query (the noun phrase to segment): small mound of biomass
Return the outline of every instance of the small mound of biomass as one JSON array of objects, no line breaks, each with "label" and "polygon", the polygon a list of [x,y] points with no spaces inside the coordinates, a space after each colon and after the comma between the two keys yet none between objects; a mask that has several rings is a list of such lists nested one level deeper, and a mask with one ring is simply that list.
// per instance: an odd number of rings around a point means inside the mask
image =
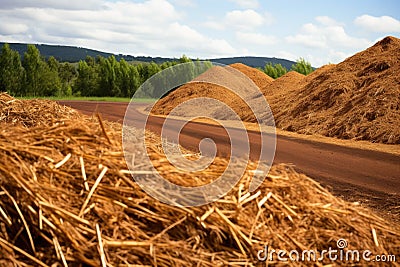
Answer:
[{"label": "small mound of biomass", "polygon": [[[20,124],[0,123],[0,266],[216,266],[239,265],[258,266],[257,252],[267,244],[270,249],[291,251],[315,250],[320,252],[331,247],[335,250],[337,240],[344,239],[348,242],[347,250],[371,250],[372,255],[390,254],[398,255],[400,247],[400,234],[397,227],[354,203],[349,203],[335,197],[316,182],[284,165],[274,166],[263,183],[255,192],[248,192],[249,185],[256,163],[249,162],[247,171],[232,191],[216,202],[197,207],[179,207],[166,205],[147,195],[133,180],[131,175],[142,175],[141,157],[136,158],[137,168],[132,173],[127,170],[121,146],[121,125],[111,124],[82,116],[78,119],[67,120],[51,126],[47,122],[28,128]],[[158,139],[150,134],[147,149],[149,156],[159,164],[158,169],[172,181],[179,183],[186,180],[167,164],[165,156],[160,152]],[[336,265],[359,265],[359,262],[337,260]],[[217,158],[213,161],[222,166],[226,165],[226,160]],[[205,172],[205,176],[214,176],[215,172]],[[322,264],[332,264],[327,257]],[[136,142],[140,143],[143,137],[138,135]],[[278,263],[276,257],[269,264]],[[28,106],[33,102],[23,101]],[[309,265],[307,261],[298,265]]]},{"label": "small mound of biomass", "polygon": [[318,134],[345,139],[366,140],[382,143],[393,144],[400,144],[400,40],[394,37],[386,37],[371,47],[347,59],[339,64],[330,66],[308,78],[308,82],[299,90],[285,94],[279,99],[275,99],[270,104],[274,114],[277,126],[285,130],[308,134]]},{"label": "small mound of biomass", "polygon": [[244,74],[248,77],[261,89],[265,87],[270,83],[274,81],[275,80],[261,71],[255,68],[250,67],[241,63],[236,63],[229,65],[229,66],[238,70]]},{"label": "small mound of biomass", "polygon": [[[259,99],[263,92],[263,88],[270,86],[273,79],[264,73],[254,68],[249,67],[240,63],[236,63],[227,67],[215,66],[196,78],[191,82],[185,84],[158,101],[151,110],[152,114],[169,115],[174,108],[173,115],[185,117],[200,116],[222,120],[241,120],[251,122],[257,122],[257,118],[267,124],[271,122],[271,113],[265,109],[265,103]],[[227,105],[223,106],[200,98],[205,97],[215,99]],[[179,105],[188,101],[192,100],[189,104],[175,108]],[[231,108],[237,116],[231,113],[227,107]]]},{"label": "small mound of biomass", "polygon": [[[225,108],[221,108],[219,104],[210,102],[200,98],[212,98],[224,103],[235,111],[241,119],[245,119],[251,121],[256,121],[252,113],[246,112],[247,106],[246,101],[257,96],[257,87],[250,88],[252,84],[251,80],[246,75],[237,75],[238,71],[236,69],[228,67],[215,66],[197,77],[192,81],[178,88],[170,93],[165,97],[159,100],[153,107],[151,111],[153,114],[168,115],[174,108],[174,115],[186,117],[195,116],[201,114],[202,116],[220,119],[234,119]],[[177,106],[190,100],[193,100],[187,105]]]},{"label": "small mound of biomass", "polygon": [[263,92],[264,96],[268,99],[270,97],[274,95],[281,94],[285,93],[289,91],[296,90],[300,89],[305,78],[305,75],[299,73],[295,71],[291,71],[278,78],[263,88]]},{"label": "small mound of biomass", "polygon": [[68,107],[59,105],[53,101],[47,100],[41,100],[35,99],[22,101],[12,97],[6,93],[0,93],[0,124],[5,123],[8,125],[13,125],[20,124],[26,127],[31,127],[41,125],[51,125],[62,120],[79,118],[79,113]]}]

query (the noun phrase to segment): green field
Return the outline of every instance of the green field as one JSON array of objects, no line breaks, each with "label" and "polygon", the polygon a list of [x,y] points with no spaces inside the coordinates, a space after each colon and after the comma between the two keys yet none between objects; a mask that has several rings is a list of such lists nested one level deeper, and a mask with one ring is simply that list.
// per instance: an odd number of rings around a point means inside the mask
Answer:
[{"label": "green field", "polygon": [[[18,99],[25,99],[23,100],[32,99],[45,99],[57,101],[63,100],[66,101],[74,100],[85,101],[95,101],[116,102],[130,102],[131,98],[115,97],[15,97]],[[150,103],[155,101],[155,99],[145,98],[136,98],[135,97],[134,102],[145,103]]]}]

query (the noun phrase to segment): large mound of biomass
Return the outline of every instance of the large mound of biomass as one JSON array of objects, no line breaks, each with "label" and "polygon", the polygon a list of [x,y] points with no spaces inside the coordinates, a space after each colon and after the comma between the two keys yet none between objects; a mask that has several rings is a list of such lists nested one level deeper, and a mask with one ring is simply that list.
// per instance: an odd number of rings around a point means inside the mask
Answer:
[{"label": "large mound of biomass", "polygon": [[[267,243],[270,249],[292,251],[313,250],[336,249],[338,239],[345,239],[348,243],[346,249],[370,250],[372,255],[389,254],[397,255],[400,248],[400,233],[396,226],[355,203],[349,203],[335,197],[316,182],[284,165],[273,167],[263,183],[254,193],[247,192],[256,163],[248,162],[248,169],[233,190],[217,202],[197,207],[180,207],[170,206],[150,197],[133,180],[126,166],[121,146],[121,125],[104,123],[82,116],[78,119],[68,120],[52,125],[44,123],[28,128],[20,124],[0,123],[0,266],[211,266],[255,266],[260,264],[256,254]],[[191,174],[174,169],[160,150],[160,140],[150,135],[146,153],[157,163],[155,167],[173,183],[197,186],[196,179],[189,179]],[[227,163],[225,159],[215,158],[212,169],[204,172],[199,178],[216,179]],[[152,175],[139,163],[143,160],[139,157],[133,160],[139,164],[132,175]],[[359,265],[361,262],[337,260],[335,265]],[[140,141],[143,137],[133,131],[133,135],[137,134],[138,143],[132,143],[132,149],[141,149]],[[320,264],[326,265],[333,263],[326,257]],[[298,265],[308,266],[309,262],[299,261]],[[32,102],[22,101],[28,108]],[[43,107],[42,113],[50,113],[52,109],[46,111]],[[278,263],[276,258],[268,264]]]},{"label": "large mound of biomass", "polygon": [[393,144],[400,144],[400,40],[394,37],[386,37],[371,47],[322,72],[316,74],[299,90],[285,94],[279,99],[275,99],[270,104],[274,114],[277,126],[283,129],[308,134],[318,134],[345,139],[368,140],[374,142]]}]

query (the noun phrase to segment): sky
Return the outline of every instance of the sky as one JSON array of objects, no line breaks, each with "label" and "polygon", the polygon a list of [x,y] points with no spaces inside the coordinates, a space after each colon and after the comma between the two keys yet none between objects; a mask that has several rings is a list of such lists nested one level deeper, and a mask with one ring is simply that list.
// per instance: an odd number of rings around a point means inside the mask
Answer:
[{"label": "sky", "polygon": [[243,56],[256,56],[277,57],[292,60],[304,58],[317,67],[329,63],[338,63],[357,52],[365,49],[384,37],[390,35],[400,38],[400,1],[396,0],[299,0],[295,1],[273,0],[144,0],[70,0],[66,1],[50,0],[0,0],[0,42],[19,42],[79,46],[113,53],[140,56],[180,57],[184,54],[192,58],[206,59],[220,57]]}]

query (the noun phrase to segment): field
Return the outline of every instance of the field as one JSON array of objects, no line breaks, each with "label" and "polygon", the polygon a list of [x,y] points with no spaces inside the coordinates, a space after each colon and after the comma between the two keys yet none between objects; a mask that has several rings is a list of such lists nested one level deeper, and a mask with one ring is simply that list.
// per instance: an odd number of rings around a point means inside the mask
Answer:
[{"label": "field", "polygon": [[[231,76],[227,68],[212,68],[191,82],[182,86],[159,101],[149,112],[156,116],[143,115],[148,98],[133,104],[142,108],[142,112],[131,113],[132,125],[121,124],[129,99],[97,98],[16,99],[5,93],[0,93],[0,266],[242,266],[287,265],[276,257],[261,257],[267,247],[272,251],[292,251],[291,257],[316,250],[316,259],[297,259],[297,266],[323,265],[356,266],[371,264],[366,259],[333,259],[320,253],[331,248],[337,251],[370,251],[371,261],[378,255],[385,255],[391,261],[381,262],[382,266],[396,266],[400,251],[398,192],[399,174],[398,153],[400,133],[398,70],[397,58],[400,52],[400,40],[388,36],[373,46],[336,65],[328,65],[307,76],[290,72],[274,81],[257,70],[241,64],[232,65],[261,89],[262,94],[253,95],[241,80]],[[161,139],[159,135],[165,116],[183,101],[204,96],[213,97],[228,104],[248,126],[255,125],[255,117],[243,104],[249,103],[259,107],[265,97],[269,102],[278,128],[278,146],[274,161],[268,173],[261,172],[263,180],[255,191],[250,190],[252,179],[260,175],[260,168],[265,162],[259,161],[257,131],[252,132],[248,158],[239,157],[229,160],[230,142],[241,138],[234,133],[227,142],[223,127],[202,122],[190,122],[182,129],[182,142],[175,144]],[[217,106],[193,106],[177,108],[175,116],[182,120],[200,110],[216,123],[231,118]],[[240,101],[217,84],[205,85],[198,81],[208,76],[221,82],[233,82],[246,96]],[[219,152],[212,158],[198,154],[200,140],[214,137]],[[210,160],[206,168],[193,170],[177,167],[170,160],[182,156],[188,166],[199,160]],[[216,182],[216,186],[196,194],[189,190],[176,191],[172,185],[158,180],[157,172],[167,181],[182,188],[200,187]],[[260,112],[261,124],[270,127],[268,115]],[[236,180],[231,189],[224,195],[225,182]],[[175,119],[167,130],[173,133],[180,121]],[[149,125],[145,133],[135,126],[145,122]],[[219,198],[207,202],[210,193],[218,193]],[[368,199],[372,202],[379,198],[372,210],[366,203]],[[77,105],[82,112],[59,103]],[[330,178],[331,188],[320,182]],[[357,144],[361,139],[363,143],[357,149],[348,143]],[[219,178],[226,173],[228,179],[218,183]],[[352,197],[339,197],[338,190]],[[206,201],[201,205],[190,205],[199,201]],[[150,159],[151,165],[144,164]]]}]

